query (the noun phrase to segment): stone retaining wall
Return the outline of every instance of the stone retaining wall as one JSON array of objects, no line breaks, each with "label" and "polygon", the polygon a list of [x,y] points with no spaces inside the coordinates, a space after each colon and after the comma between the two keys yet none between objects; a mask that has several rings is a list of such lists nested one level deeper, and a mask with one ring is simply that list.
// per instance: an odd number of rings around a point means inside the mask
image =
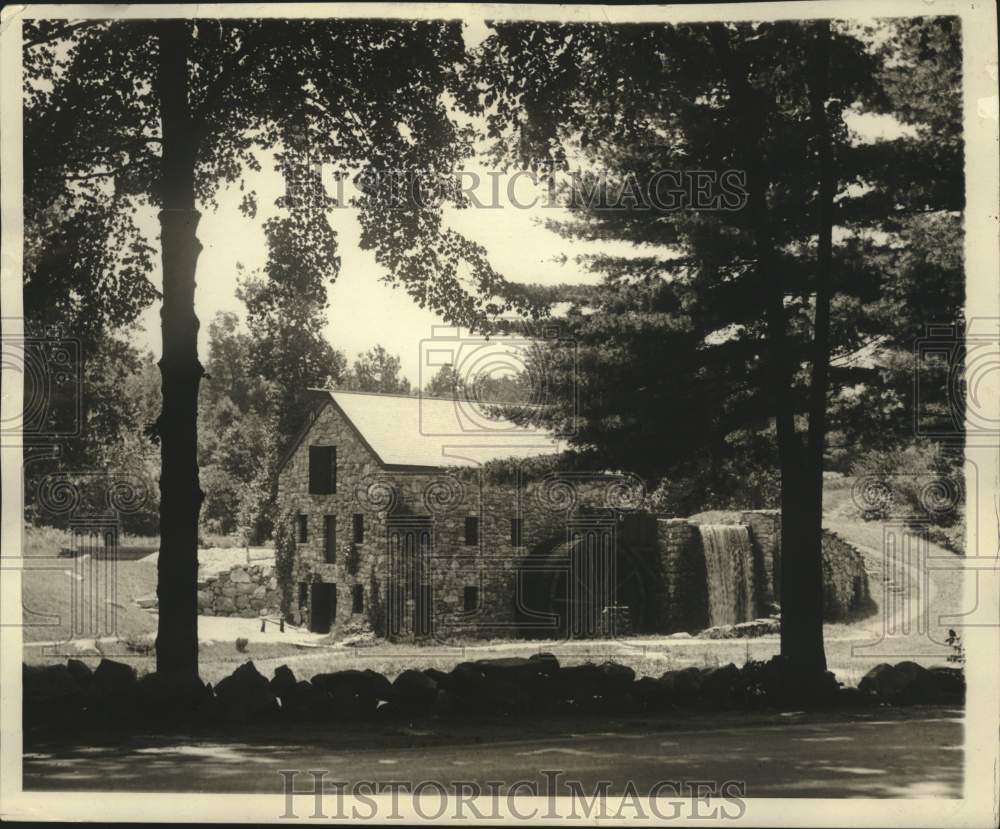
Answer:
[{"label": "stone retaining wall", "polygon": [[276,578],[271,564],[259,565],[237,565],[227,571],[199,580],[198,589],[198,614],[212,616],[234,616],[250,618],[273,615],[279,613],[280,599]]},{"label": "stone retaining wall", "polygon": [[829,621],[844,621],[872,614],[877,609],[869,595],[868,575],[863,557],[857,549],[834,533],[824,529],[822,542],[823,550],[824,592],[824,620]]},{"label": "stone retaining wall", "polygon": [[657,628],[664,632],[694,632],[708,626],[708,595],[706,565],[699,532],[696,525],[683,518],[658,519],[658,562],[659,570],[657,607],[659,611],[657,621]]}]

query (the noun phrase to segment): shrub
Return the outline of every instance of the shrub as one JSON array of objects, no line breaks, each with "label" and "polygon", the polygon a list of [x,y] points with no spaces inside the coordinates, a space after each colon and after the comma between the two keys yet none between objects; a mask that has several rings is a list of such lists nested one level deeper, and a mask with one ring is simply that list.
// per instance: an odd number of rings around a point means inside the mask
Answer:
[{"label": "shrub", "polygon": [[236,650],[240,653],[246,653],[248,648],[249,642],[247,638],[243,637],[239,637],[235,640],[235,644]]},{"label": "shrub", "polygon": [[295,523],[295,512],[291,510],[286,510],[279,517],[274,526],[275,574],[280,595],[280,608],[283,618],[289,618],[291,614],[293,590],[293,576],[296,544]]},{"label": "shrub", "polygon": [[951,647],[952,651],[947,657],[946,661],[953,663],[965,665],[966,657],[964,647],[961,637],[954,629],[949,629],[948,636],[945,641]]},{"label": "shrub", "polygon": [[349,543],[346,553],[345,568],[348,574],[353,576],[358,574],[360,566],[360,550],[359,545],[353,543]]},{"label": "shrub", "polygon": [[245,544],[249,545],[258,543],[274,531],[274,519],[275,505],[272,493],[271,480],[266,470],[262,470],[252,480],[240,484],[237,491],[238,499],[237,522]]},{"label": "shrub", "polygon": [[229,473],[216,463],[203,465],[199,472],[200,484],[205,496],[202,506],[201,519],[204,530],[212,534],[229,534],[236,530],[236,516],[239,504],[239,498],[237,487]]},{"label": "shrub", "polygon": [[155,650],[155,644],[153,640],[132,636],[126,636],[121,640],[125,647],[129,652],[145,656],[152,654]]},{"label": "shrub", "polygon": [[946,452],[938,443],[922,442],[907,447],[887,450],[872,450],[864,454],[852,467],[852,473],[856,478],[853,500],[864,520],[881,520],[893,516],[922,521],[925,526],[929,521],[928,535],[931,539],[959,553],[964,550],[965,502],[963,460],[956,455]]}]

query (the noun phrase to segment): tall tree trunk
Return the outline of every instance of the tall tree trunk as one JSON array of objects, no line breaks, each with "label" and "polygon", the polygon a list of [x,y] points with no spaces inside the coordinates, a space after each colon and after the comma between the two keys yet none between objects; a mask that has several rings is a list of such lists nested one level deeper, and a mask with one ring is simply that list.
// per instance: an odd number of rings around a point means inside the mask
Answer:
[{"label": "tall tree trunk", "polygon": [[[805,672],[826,670],[822,625],[823,577],[821,551],[822,491],[822,447],[818,467],[812,469],[813,454],[803,447],[801,435],[796,431],[792,373],[788,354],[783,271],[773,236],[767,204],[768,173],[765,158],[763,121],[769,107],[749,82],[748,69],[734,52],[724,25],[713,25],[710,30],[712,43],[728,85],[734,115],[741,123],[746,140],[740,146],[747,177],[747,209],[754,246],[756,272],[767,295],[765,315],[769,369],[769,383],[775,417],[781,480],[782,553],[780,563],[781,654]],[[827,337],[821,359],[826,360]],[[826,391],[822,393],[824,417]],[[829,296],[825,298],[828,321]]]},{"label": "tall tree trunk", "polygon": [[801,604],[799,619],[800,630],[787,655],[810,668],[825,669],[825,659],[818,659],[823,653],[823,572],[822,561],[823,479],[829,382],[831,281],[834,179],[831,135],[825,107],[829,96],[829,61],[830,21],[816,22],[816,39],[810,62],[809,100],[819,172],[817,200],[817,253],[812,367],[809,392],[809,421],[802,488],[803,499],[801,555],[796,557],[797,583],[802,586],[797,598]]},{"label": "tall tree trunk", "polygon": [[197,405],[199,384],[203,371],[197,352],[199,323],[194,311],[195,270],[201,247],[196,235],[200,213],[195,209],[194,176],[196,145],[189,102],[187,57],[190,34],[186,20],[165,20],[158,22],[158,86],[162,131],[161,187],[162,201],[160,214],[163,284],[161,317],[162,341],[161,369],[163,406],[158,425],[161,443],[160,553],[158,559],[158,594],[159,615],[156,647],[158,672],[173,675],[198,675],[197,596],[197,569],[198,521],[202,498],[197,465]]}]

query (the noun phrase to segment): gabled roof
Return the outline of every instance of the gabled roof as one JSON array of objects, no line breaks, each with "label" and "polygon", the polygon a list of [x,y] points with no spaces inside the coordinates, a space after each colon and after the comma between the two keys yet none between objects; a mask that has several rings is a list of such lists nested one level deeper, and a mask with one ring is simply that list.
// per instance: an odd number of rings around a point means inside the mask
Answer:
[{"label": "gabled roof", "polygon": [[[521,427],[507,419],[490,417],[486,406],[468,401],[405,395],[317,389],[309,389],[322,405],[318,411],[328,403],[334,405],[384,466],[392,468],[438,468],[446,466],[476,466],[491,460],[510,458],[526,458],[555,453],[563,449],[552,436],[535,428]],[[311,429],[312,419],[291,446],[279,465],[279,472]]]}]

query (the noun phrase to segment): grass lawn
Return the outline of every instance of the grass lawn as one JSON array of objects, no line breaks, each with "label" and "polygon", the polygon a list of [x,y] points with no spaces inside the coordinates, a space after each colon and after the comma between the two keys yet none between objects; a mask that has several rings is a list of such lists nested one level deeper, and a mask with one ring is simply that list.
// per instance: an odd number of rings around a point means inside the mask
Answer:
[{"label": "grass lawn", "polygon": [[[155,617],[134,604],[135,598],[156,592],[156,564],[140,558],[123,557],[112,564],[100,558],[58,558],[60,550],[73,545],[73,538],[68,533],[50,528],[29,528],[24,531],[24,556],[37,561],[26,563],[22,578],[23,614],[23,635],[26,642],[62,642],[72,638],[75,626],[79,638],[91,639],[114,634],[124,639],[140,638],[155,631]],[[129,551],[145,545],[153,552],[155,539],[139,540],[127,538],[122,540],[122,547]],[[89,589],[73,591],[81,583]]]}]

